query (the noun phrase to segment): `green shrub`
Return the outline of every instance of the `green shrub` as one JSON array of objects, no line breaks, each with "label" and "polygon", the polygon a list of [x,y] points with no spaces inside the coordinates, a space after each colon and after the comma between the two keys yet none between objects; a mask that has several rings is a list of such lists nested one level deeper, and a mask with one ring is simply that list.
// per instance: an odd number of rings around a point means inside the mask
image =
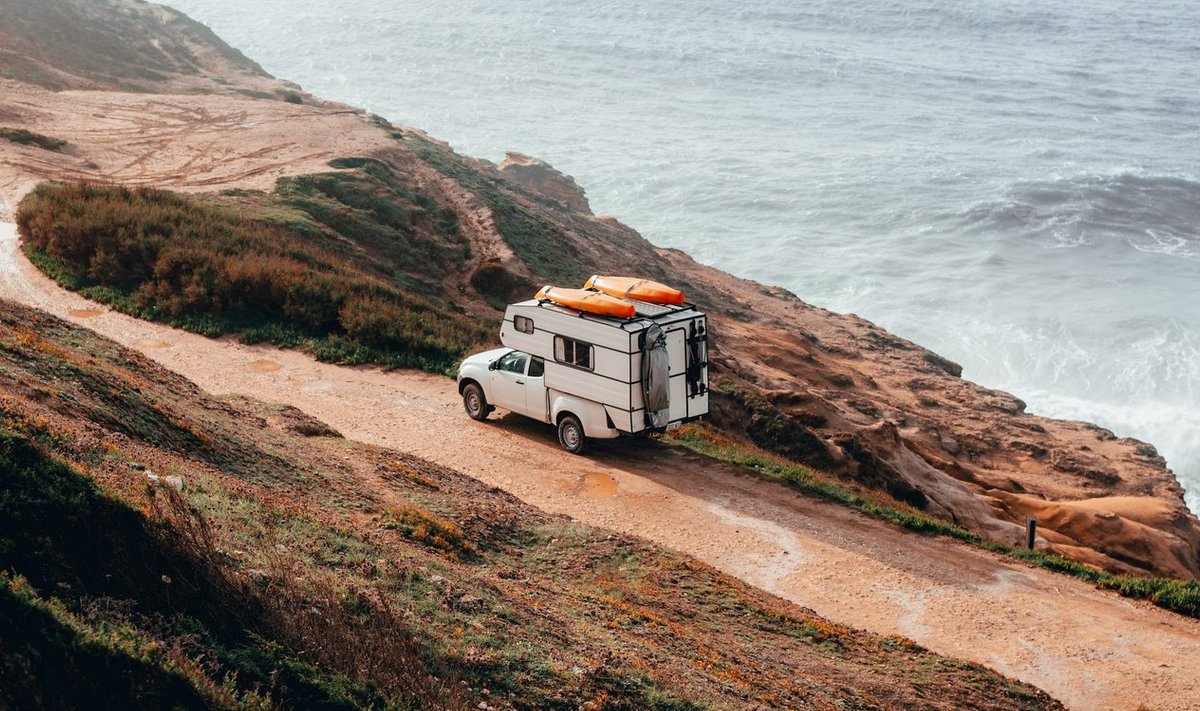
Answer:
[{"label": "green shrub", "polygon": [[[269,341],[282,346],[324,342],[317,356],[340,362],[367,362],[445,372],[469,349],[491,340],[494,328],[451,309],[423,277],[444,275],[446,266],[461,259],[464,244],[446,241],[422,205],[432,201],[400,188],[385,165],[368,159],[349,159],[338,164],[360,168],[353,173],[306,176],[281,180],[279,192],[264,206],[264,196],[236,195],[227,198],[250,201],[250,207],[235,209],[217,201],[161,191],[80,183],[40,185],[21,203],[16,220],[30,258],[59,283],[134,316],[163,321],[209,336],[240,332],[245,342]],[[279,225],[280,207],[294,215]],[[272,219],[257,219],[258,212],[270,213]]]},{"label": "green shrub", "polygon": [[67,144],[67,141],[31,132],[24,129],[0,128],[0,139],[5,139],[12,142],[24,145],[33,145],[47,150],[58,151]]}]

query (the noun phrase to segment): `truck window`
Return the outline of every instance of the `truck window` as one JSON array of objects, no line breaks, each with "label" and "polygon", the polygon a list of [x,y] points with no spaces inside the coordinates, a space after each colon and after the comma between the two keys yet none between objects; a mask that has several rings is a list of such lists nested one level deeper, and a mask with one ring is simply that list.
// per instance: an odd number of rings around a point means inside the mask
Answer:
[{"label": "truck window", "polygon": [[544,375],[544,359],[537,357],[532,357],[529,364],[528,376],[532,378],[541,377]]},{"label": "truck window", "polygon": [[525,370],[525,366],[528,356],[524,353],[514,351],[507,354],[500,359],[497,368],[499,370],[523,374]]},{"label": "truck window", "polygon": [[514,327],[519,332],[530,334],[534,333],[534,323],[531,318],[518,315],[514,317]]},{"label": "truck window", "polygon": [[593,348],[590,344],[561,336],[555,336],[555,359],[560,362],[589,370],[593,368],[592,352]]}]

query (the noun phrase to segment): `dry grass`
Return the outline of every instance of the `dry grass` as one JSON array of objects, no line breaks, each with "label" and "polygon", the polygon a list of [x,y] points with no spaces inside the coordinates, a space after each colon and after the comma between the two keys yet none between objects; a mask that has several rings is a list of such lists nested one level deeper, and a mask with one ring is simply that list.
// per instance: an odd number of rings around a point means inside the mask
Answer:
[{"label": "dry grass", "polygon": [[[82,513],[81,542],[100,541],[104,555],[58,551],[77,576],[85,560],[103,561],[86,586],[75,580],[69,593],[36,561],[19,564],[40,593],[96,629],[106,624],[164,649],[191,689],[216,685],[247,705],[262,699],[289,707],[405,707],[487,703],[498,708],[637,709],[747,708],[755,704],[902,707],[935,699],[932,708],[1056,708],[1047,697],[977,666],[940,658],[904,640],[886,639],[843,628],[730,579],[712,568],[640,540],[591,528],[538,511],[478,481],[399,452],[373,448],[335,437],[298,437],[270,407],[243,400],[215,401],[172,374],[88,332],[0,303],[0,353],[1,411],[29,432],[20,436],[42,458],[70,462],[71,480],[107,490],[108,512]],[[67,530],[60,514],[0,518],[0,542],[24,531],[40,540],[66,540],[39,532]],[[113,531],[117,519],[131,521],[140,547],[109,545],[91,531]],[[148,471],[182,476],[185,493],[145,486]],[[179,426],[206,437],[208,450],[172,438]],[[104,572],[137,572],[119,587],[104,584]],[[20,343],[20,324],[27,324],[44,340]],[[110,408],[120,408],[135,427],[109,419]],[[115,602],[91,604],[83,589]],[[65,399],[41,394],[60,388]]]},{"label": "dry grass", "polygon": [[[318,357],[337,362],[371,362],[446,371],[468,350],[491,339],[491,330],[411,286],[423,256],[415,253],[418,222],[397,191],[370,174],[347,178],[291,179],[283,202],[295,219],[284,223],[271,218],[266,207],[249,205],[236,210],[216,202],[162,191],[81,183],[41,185],[20,204],[16,219],[26,252],[35,263],[64,286],[141,318],[163,321],[209,335],[241,332],[248,341],[267,339],[292,347],[308,339]],[[360,247],[346,252],[345,241]]]}]

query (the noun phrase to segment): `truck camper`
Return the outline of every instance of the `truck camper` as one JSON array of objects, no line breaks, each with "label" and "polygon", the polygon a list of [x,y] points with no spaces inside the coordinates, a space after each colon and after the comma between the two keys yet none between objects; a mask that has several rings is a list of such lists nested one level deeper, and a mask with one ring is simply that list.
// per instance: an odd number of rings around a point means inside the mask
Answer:
[{"label": "truck camper", "polygon": [[706,317],[678,291],[652,281],[623,277],[593,276],[582,290],[545,286],[534,298],[507,306],[499,337],[504,346],[465,358],[458,372],[458,385],[468,416],[483,421],[496,406],[557,426],[560,445],[570,453],[582,453],[589,438],[606,439],[620,436],[664,431],[708,414],[708,333]]}]

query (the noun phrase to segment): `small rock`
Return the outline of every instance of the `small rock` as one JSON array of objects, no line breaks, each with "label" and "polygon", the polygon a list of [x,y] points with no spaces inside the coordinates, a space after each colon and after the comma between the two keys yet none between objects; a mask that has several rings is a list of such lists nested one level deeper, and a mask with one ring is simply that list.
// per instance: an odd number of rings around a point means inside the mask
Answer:
[{"label": "small rock", "polygon": [[158,475],[151,472],[147,471],[146,476],[148,483],[153,486],[164,486],[169,487],[179,492],[183,492],[185,487],[183,479],[176,475],[168,475],[164,477]]},{"label": "small rock", "polygon": [[467,594],[460,597],[454,602],[454,607],[459,610],[468,612],[480,610],[484,607],[485,603],[483,599],[472,595]]},{"label": "small rock", "polygon": [[144,464],[137,462],[129,462],[129,467],[134,470],[138,471],[142,471],[146,468]]},{"label": "small rock", "polygon": [[439,575],[434,575],[429,577],[429,582],[439,585],[443,584],[445,582],[445,578]]},{"label": "small rock", "polygon": [[265,586],[269,579],[269,576],[264,571],[257,569],[248,569],[246,572],[247,576],[252,583],[260,587]]}]

